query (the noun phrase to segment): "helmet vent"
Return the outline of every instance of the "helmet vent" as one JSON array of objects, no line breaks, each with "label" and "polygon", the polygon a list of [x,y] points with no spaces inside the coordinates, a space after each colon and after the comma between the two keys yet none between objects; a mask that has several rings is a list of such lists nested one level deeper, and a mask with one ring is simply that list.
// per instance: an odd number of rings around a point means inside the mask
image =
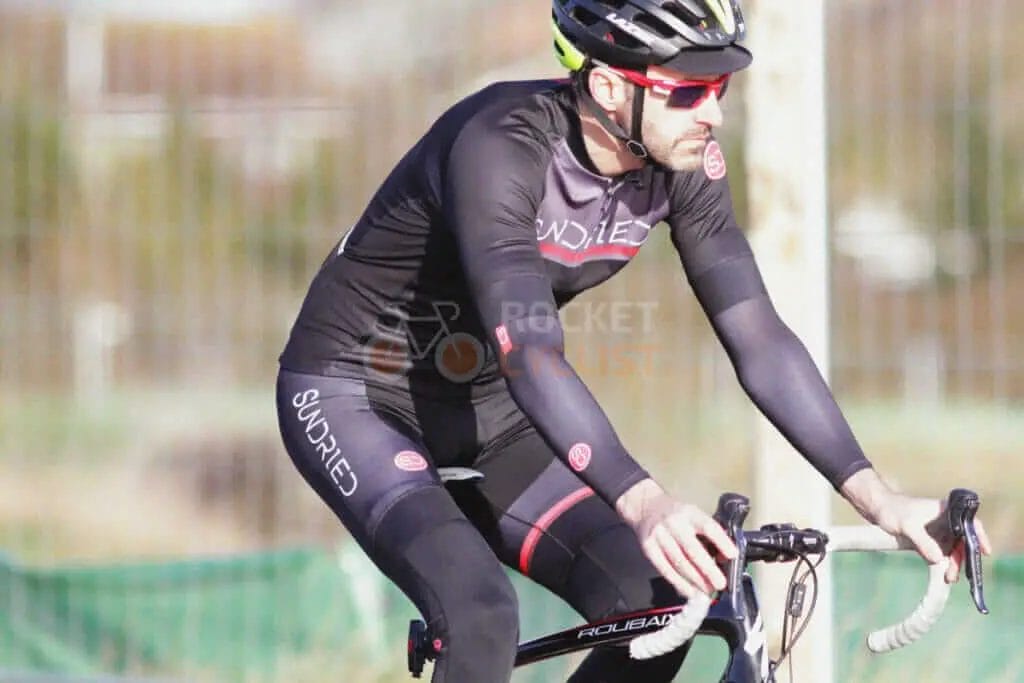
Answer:
[{"label": "helmet vent", "polygon": [[573,7],[570,14],[572,18],[578,21],[585,26],[592,26],[603,19],[587,9],[577,5],[578,6]]},{"label": "helmet vent", "polygon": [[655,18],[648,15],[641,15],[633,18],[634,23],[663,38],[670,39],[677,33],[672,28]]},{"label": "helmet vent", "polygon": [[622,31],[616,30],[609,33],[606,38],[606,42],[628,49],[641,49],[646,47],[646,45],[632,36]]},{"label": "helmet vent", "polygon": [[695,26],[699,25],[703,17],[699,16],[674,0],[670,0],[662,5],[662,9],[681,21],[688,26]]}]

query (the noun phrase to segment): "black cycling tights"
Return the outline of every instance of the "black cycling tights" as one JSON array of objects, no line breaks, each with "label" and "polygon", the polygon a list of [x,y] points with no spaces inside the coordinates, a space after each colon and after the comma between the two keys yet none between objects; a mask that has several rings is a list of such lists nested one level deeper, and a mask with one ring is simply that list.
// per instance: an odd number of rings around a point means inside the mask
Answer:
[{"label": "black cycling tights", "polygon": [[[360,381],[281,372],[278,383],[278,411],[281,430],[288,452],[301,474],[333,510],[380,570],[399,586],[423,614],[440,648],[432,683],[509,683],[518,639],[518,610],[515,593],[499,562],[525,574],[564,599],[587,620],[678,602],[678,596],[644,557],[636,537],[606,502],[594,495],[551,452],[502,391],[472,404],[469,415],[447,420],[448,429],[438,431],[452,449],[453,431],[464,430],[463,439],[476,442],[479,459],[465,463],[433,458],[439,447],[424,436],[436,430],[422,427],[421,410],[392,395],[387,400]],[[573,683],[667,683],[673,679],[684,655],[682,651],[644,662],[630,660],[625,647],[595,648],[569,680]],[[483,483],[441,486],[434,466],[468,463],[486,475]],[[491,427],[485,437],[479,424]]]}]

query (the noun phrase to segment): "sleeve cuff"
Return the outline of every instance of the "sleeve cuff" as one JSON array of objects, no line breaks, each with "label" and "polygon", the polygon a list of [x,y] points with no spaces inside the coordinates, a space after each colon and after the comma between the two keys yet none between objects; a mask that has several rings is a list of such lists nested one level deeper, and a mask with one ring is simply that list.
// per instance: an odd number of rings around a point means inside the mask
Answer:
[{"label": "sleeve cuff", "polygon": [[865,458],[861,458],[852,463],[833,477],[831,482],[835,490],[839,491],[849,478],[858,472],[865,469],[873,468],[872,463]]},{"label": "sleeve cuff", "polygon": [[636,484],[645,479],[650,478],[649,472],[638,466],[627,475],[620,479],[610,486],[601,486],[593,485],[594,490],[609,503],[614,508],[616,501],[628,490]]}]

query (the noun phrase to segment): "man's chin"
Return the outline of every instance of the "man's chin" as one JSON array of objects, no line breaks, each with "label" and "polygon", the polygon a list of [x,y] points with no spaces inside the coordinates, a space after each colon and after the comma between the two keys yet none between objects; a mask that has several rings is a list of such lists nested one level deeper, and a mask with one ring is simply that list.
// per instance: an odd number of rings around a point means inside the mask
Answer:
[{"label": "man's chin", "polygon": [[684,153],[678,150],[677,153],[673,154],[671,159],[663,160],[659,160],[662,165],[673,171],[693,171],[702,167],[703,163],[703,154]]},{"label": "man's chin", "polygon": [[672,149],[671,159],[656,159],[663,166],[674,171],[693,171],[702,167],[704,152],[707,144],[705,140],[687,140],[677,143]]}]

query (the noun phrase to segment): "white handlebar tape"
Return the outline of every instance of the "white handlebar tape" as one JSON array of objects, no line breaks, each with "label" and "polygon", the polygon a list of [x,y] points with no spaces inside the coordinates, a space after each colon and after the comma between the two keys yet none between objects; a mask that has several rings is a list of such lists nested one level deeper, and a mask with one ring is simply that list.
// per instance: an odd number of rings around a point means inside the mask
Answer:
[{"label": "white handlebar tape", "polygon": [[867,638],[867,648],[874,653],[887,652],[907,645],[919,639],[931,629],[943,612],[950,593],[950,585],[945,582],[944,576],[949,560],[944,558],[942,562],[930,566],[930,579],[926,594],[914,611],[902,622],[870,633]]},{"label": "white handlebar tape", "polygon": [[[949,560],[945,557],[942,562],[931,566],[928,586],[924,597],[911,614],[901,622],[870,633],[867,638],[867,648],[874,653],[887,652],[909,644],[919,639],[932,628],[942,614],[950,593],[950,585],[945,583],[944,576]],[[842,551],[870,551],[911,550],[915,548],[908,539],[894,537],[877,527],[869,526],[852,526],[848,527],[834,527],[826,531],[829,538],[828,548],[829,552]]]},{"label": "white handlebar tape", "polygon": [[824,530],[829,540],[827,546],[828,552],[856,551],[880,551],[913,550],[914,546],[908,539],[896,537],[876,526],[866,525],[836,526]]},{"label": "white handlebar tape", "polygon": [[694,636],[706,616],[711,604],[711,598],[703,592],[699,592],[688,600],[683,610],[675,615],[666,626],[654,632],[640,636],[630,641],[629,648],[631,657],[635,659],[648,659],[665,654],[679,647]]}]

